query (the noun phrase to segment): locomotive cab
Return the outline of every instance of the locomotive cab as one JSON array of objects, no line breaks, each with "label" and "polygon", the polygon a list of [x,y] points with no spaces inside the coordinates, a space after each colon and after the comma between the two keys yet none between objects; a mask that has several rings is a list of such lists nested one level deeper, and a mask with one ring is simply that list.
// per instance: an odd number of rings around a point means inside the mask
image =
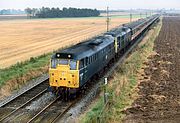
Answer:
[{"label": "locomotive cab", "polygon": [[79,71],[78,69],[79,65],[79,61],[72,59],[70,54],[66,57],[59,53],[58,53],[53,57],[51,58],[49,72],[49,83],[51,87],[58,87],[73,88],[79,88]]}]

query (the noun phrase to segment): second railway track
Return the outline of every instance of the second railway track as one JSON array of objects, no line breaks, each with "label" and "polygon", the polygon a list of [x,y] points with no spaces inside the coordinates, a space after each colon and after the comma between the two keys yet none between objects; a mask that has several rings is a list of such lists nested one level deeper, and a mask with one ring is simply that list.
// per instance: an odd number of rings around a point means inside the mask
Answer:
[{"label": "second railway track", "polygon": [[40,97],[41,96],[47,92],[48,82],[48,80],[45,80],[34,86],[33,86],[27,90],[13,98],[1,105],[0,110],[0,122],[6,121],[8,119],[19,111],[23,109],[29,104]]},{"label": "second railway track", "polygon": [[76,101],[68,102],[63,102],[61,99],[61,97],[56,97],[49,93],[47,89],[48,85],[48,80],[46,80],[30,88],[21,94],[13,98],[5,103],[1,105],[0,110],[0,122],[6,123],[13,122],[18,123],[20,122],[25,123],[40,122],[40,121],[44,123],[53,123],[55,122],[63,116],[68,109],[70,109],[72,105],[74,105]]},{"label": "second railway track", "polygon": [[46,123],[54,123],[62,117],[78,100],[68,102],[64,102],[60,100],[61,98],[60,96],[56,98],[52,101],[45,107],[30,119],[27,123],[41,122]]}]

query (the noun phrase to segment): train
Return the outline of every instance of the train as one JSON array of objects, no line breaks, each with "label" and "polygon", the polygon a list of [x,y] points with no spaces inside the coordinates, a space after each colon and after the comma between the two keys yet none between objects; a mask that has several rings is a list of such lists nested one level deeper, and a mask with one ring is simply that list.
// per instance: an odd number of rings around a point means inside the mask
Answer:
[{"label": "train", "polygon": [[86,85],[87,85],[89,81],[92,77],[96,75],[113,60],[117,59],[123,52],[143,35],[151,26],[153,24],[159,20],[160,15],[157,14],[152,16],[132,22],[133,23],[124,24],[101,35],[92,38],[86,41],[62,50],[60,50],[53,54],[50,60],[49,75],[49,90],[54,93],[58,95],[62,95],[64,97],[68,98],[70,95],[75,93]]}]

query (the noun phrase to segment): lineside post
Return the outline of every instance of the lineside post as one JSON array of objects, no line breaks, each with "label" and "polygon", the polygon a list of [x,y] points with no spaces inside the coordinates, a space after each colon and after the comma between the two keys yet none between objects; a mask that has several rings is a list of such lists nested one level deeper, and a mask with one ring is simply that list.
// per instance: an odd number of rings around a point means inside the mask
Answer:
[{"label": "lineside post", "polygon": [[106,87],[108,83],[108,81],[106,77],[104,79],[104,102],[105,106],[108,100],[108,94],[106,88]]}]

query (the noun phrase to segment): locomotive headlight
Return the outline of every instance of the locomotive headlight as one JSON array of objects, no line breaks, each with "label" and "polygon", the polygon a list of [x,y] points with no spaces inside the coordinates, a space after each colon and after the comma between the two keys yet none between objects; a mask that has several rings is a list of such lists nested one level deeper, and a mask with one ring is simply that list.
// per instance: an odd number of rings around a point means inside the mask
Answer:
[{"label": "locomotive headlight", "polygon": [[60,57],[60,54],[57,54],[57,57]]},{"label": "locomotive headlight", "polygon": [[68,58],[71,58],[71,55],[68,55]]}]

